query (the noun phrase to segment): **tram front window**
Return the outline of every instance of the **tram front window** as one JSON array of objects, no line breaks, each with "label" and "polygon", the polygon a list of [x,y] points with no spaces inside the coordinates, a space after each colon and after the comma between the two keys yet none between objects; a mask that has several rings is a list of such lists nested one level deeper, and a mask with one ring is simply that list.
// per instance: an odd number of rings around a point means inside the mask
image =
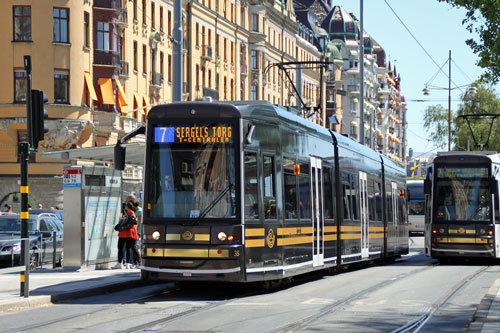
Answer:
[{"label": "tram front window", "polygon": [[490,205],[489,201],[490,195],[488,179],[488,168],[484,167],[476,167],[470,166],[466,167],[460,166],[449,166],[445,167],[437,167],[435,195],[436,199],[435,222],[465,222],[469,221],[474,222],[490,222]]},{"label": "tram front window", "polygon": [[209,124],[193,124],[169,125],[153,127],[153,139],[149,164],[150,168],[148,183],[148,201],[151,205],[150,217],[187,218],[196,219],[200,217],[213,218],[234,218],[236,214],[236,193],[235,146],[233,138],[235,131],[232,125],[225,123],[213,123]]}]

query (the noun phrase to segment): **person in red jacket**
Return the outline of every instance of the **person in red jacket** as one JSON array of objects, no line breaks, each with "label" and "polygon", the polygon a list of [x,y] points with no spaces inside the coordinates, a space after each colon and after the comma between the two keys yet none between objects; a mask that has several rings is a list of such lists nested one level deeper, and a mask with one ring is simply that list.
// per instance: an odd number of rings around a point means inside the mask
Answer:
[{"label": "person in red jacket", "polygon": [[[118,269],[127,268],[131,268],[130,259],[131,252],[132,248],[135,244],[135,242],[138,238],[137,227],[137,223],[130,228],[123,230],[118,233],[119,238],[118,243],[118,263],[112,268]],[[137,219],[135,212],[136,207],[131,200],[126,205],[122,214],[126,214],[131,216],[135,219]],[[125,261],[126,265],[123,264],[123,260],[124,250],[126,255]]]}]

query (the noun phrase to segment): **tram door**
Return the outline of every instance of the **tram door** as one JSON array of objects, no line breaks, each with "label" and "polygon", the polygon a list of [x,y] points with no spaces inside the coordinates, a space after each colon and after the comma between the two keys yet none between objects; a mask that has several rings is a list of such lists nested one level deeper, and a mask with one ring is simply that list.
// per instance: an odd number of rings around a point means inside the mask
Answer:
[{"label": "tram door", "polygon": [[312,190],[312,205],[313,217],[312,221],[313,227],[313,266],[320,266],[324,264],[324,230],[323,199],[323,192],[322,169],[321,160],[311,156],[311,164],[312,170],[311,174]]},{"label": "tram door", "polygon": [[363,259],[369,257],[369,220],[368,207],[367,184],[367,174],[363,172],[360,172],[359,175],[360,203],[360,208],[361,230],[361,255]]}]

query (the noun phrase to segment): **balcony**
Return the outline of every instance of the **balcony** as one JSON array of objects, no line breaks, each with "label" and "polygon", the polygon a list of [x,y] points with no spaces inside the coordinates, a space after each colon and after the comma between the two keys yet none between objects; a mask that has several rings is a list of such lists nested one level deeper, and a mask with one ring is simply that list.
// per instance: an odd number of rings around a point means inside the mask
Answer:
[{"label": "balcony", "polygon": [[153,72],[151,78],[151,85],[157,87],[161,87],[163,79],[163,75],[161,73]]},{"label": "balcony", "polygon": [[110,9],[114,9],[116,10],[121,9],[121,0],[94,0],[94,8],[101,8]]},{"label": "balcony", "polygon": [[202,48],[202,57],[201,55],[202,60],[205,60],[210,61],[213,59],[213,55],[212,48],[210,45],[203,45]]},{"label": "balcony", "polygon": [[250,31],[248,43],[249,42],[250,44],[265,43],[267,37],[265,33],[260,32],[256,31]]},{"label": "balcony", "polygon": [[121,60],[120,76],[125,77],[129,77],[129,63],[125,61]]},{"label": "balcony", "polygon": [[123,27],[128,27],[128,14],[127,9],[123,8],[120,8],[119,10],[119,14],[116,21],[117,24]]},{"label": "balcony", "polygon": [[121,56],[119,52],[104,50],[96,50],[98,49],[94,50],[94,60],[93,64],[96,65],[105,65],[110,66],[121,67]]},{"label": "balcony", "polygon": [[214,100],[219,100],[219,91],[217,90],[212,89],[207,87],[203,87],[203,97],[210,97]]},{"label": "balcony", "polygon": [[136,128],[137,128],[138,122],[139,124],[138,120],[129,116],[122,116],[120,118],[121,120],[121,124],[123,132],[128,133]]},{"label": "balcony", "polygon": [[326,109],[329,110],[336,110],[337,108],[337,103],[335,102],[328,102],[327,100],[326,105]]},{"label": "balcony", "polygon": [[122,127],[119,113],[115,112],[99,111],[95,110],[93,113],[93,120],[95,128],[98,133],[109,133],[122,130]]},{"label": "balcony", "polygon": [[361,91],[360,90],[360,85],[348,85],[347,87],[347,91],[352,93],[357,92]]},{"label": "balcony", "polygon": [[248,76],[248,65],[246,64],[241,64],[240,67],[240,75],[244,76]]}]

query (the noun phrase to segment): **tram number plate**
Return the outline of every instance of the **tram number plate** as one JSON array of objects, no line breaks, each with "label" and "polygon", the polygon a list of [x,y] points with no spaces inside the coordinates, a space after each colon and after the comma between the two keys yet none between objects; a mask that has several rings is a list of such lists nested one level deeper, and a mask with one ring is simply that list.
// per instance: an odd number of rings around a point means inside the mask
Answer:
[{"label": "tram number plate", "polygon": [[187,277],[191,277],[192,275],[192,273],[190,272],[184,272],[183,271],[182,276]]}]

